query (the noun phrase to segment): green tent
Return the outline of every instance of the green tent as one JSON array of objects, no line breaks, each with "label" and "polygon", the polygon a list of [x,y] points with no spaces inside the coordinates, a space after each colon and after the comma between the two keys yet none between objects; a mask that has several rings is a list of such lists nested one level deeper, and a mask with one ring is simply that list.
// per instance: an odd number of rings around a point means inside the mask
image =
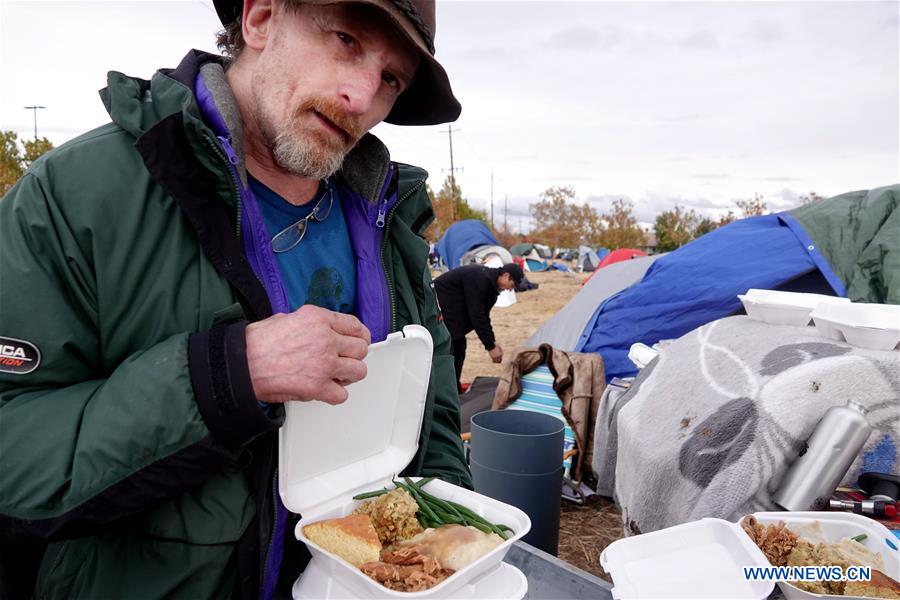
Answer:
[{"label": "green tent", "polygon": [[824,200],[820,200],[790,211],[790,215],[800,223],[811,241],[846,287],[847,297],[856,302],[900,304],[900,184],[863,191],[854,191]]}]

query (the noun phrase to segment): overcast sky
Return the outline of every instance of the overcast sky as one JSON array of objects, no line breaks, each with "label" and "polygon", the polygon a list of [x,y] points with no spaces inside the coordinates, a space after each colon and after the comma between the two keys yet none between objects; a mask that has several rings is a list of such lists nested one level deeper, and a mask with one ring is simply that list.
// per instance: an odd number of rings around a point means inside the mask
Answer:
[{"label": "overcast sky", "polygon": [[[678,203],[710,215],[732,207],[735,199],[762,194],[772,210],[792,207],[799,195],[813,191],[825,196],[900,182],[898,118],[900,99],[900,2],[438,2],[437,56],[447,70],[464,111],[453,127],[454,159],[463,193],[476,208],[490,208],[492,171],[495,223],[502,224],[506,197],[511,227],[529,228],[528,207],[550,185],[572,185],[580,202],[587,201],[603,211],[615,197],[630,198],[641,222]],[[149,79],[157,67],[174,67],[190,47],[213,50],[218,22],[210,2],[53,2],[0,0],[0,128],[33,137],[32,113],[24,105],[45,105],[38,113],[38,132],[58,145],[108,120],[97,93],[110,69]],[[390,146],[393,159],[426,167],[433,188],[439,188],[450,167],[447,127],[400,127],[381,125],[374,131]]]}]

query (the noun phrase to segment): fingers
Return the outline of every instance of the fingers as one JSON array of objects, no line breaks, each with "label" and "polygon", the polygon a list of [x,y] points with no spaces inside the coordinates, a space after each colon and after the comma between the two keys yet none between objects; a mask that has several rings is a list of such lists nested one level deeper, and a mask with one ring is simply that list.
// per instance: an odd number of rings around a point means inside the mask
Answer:
[{"label": "fingers", "polygon": [[367,373],[367,364],[361,360],[346,358],[339,358],[337,366],[334,371],[334,378],[345,385],[348,385],[364,379]]},{"label": "fingers", "polygon": [[346,401],[348,396],[348,392],[344,386],[334,381],[331,381],[322,386],[321,391],[317,399],[323,402],[334,405],[340,404]]},{"label": "fingers", "polygon": [[339,357],[350,358],[362,361],[367,355],[369,345],[365,340],[357,337],[343,336],[337,340],[337,351]]},{"label": "fingers", "polygon": [[337,333],[342,335],[354,337],[364,340],[367,345],[371,343],[371,332],[355,316],[341,313],[331,312],[330,326]]}]

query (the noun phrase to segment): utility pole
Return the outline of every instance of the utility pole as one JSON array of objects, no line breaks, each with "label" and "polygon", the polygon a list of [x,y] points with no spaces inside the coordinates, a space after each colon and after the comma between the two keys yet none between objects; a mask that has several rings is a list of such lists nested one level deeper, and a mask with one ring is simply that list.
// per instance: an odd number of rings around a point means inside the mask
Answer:
[{"label": "utility pole", "polygon": [[452,193],[453,192],[451,208],[451,220],[456,221],[458,212],[457,207],[456,193],[455,172],[456,169],[454,163],[452,140],[452,132],[460,130],[456,129],[451,129],[451,125],[449,123],[447,132],[449,141],[450,157],[450,173]]},{"label": "utility pole", "polygon": [[23,108],[33,111],[34,119],[34,138],[36,142],[38,138],[37,129],[37,110],[42,109],[46,109],[46,106],[33,105],[35,106],[26,106]]},{"label": "utility pole", "polygon": [[504,229],[509,232],[508,225],[508,195],[505,195],[504,202]]},{"label": "utility pole", "polygon": [[491,174],[491,182],[490,205],[490,216],[491,228],[494,229],[494,195],[493,197],[494,191],[494,175],[492,169]]}]

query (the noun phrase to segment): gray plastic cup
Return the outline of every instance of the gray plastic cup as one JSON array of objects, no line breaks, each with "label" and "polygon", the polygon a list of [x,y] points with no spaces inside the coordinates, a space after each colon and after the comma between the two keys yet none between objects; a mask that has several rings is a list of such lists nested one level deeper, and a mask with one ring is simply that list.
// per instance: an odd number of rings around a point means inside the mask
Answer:
[{"label": "gray plastic cup", "polygon": [[555,556],[558,551],[559,529],[561,502],[561,486],[564,469],[560,461],[558,467],[552,471],[541,474],[514,474],[487,468],[472,459],[470,467],[476,492],[517,507],[525,512],[531,520],[531,530],[523,537],[523,541]]},{"label": "gray plastic cup", "polygon": [[556,556],[558,545],[562,478],[564,470],[562,463],[564,435],[564,423],[559,419],[546,414],[521,410],[508,409],[474,414],[471,421],[471,445],[470,464],[475,491],[519,508],[529,516],[533,525],[523,541]]},{"label": "gray plastic cup", "polygon": [[471,417],[471,459],[488,468],[515,474],[541,474],[551,472],[558,468],[562,461],[565,425],[562,420],[546,414],[522,410],[506,409],[478,413]]}]

